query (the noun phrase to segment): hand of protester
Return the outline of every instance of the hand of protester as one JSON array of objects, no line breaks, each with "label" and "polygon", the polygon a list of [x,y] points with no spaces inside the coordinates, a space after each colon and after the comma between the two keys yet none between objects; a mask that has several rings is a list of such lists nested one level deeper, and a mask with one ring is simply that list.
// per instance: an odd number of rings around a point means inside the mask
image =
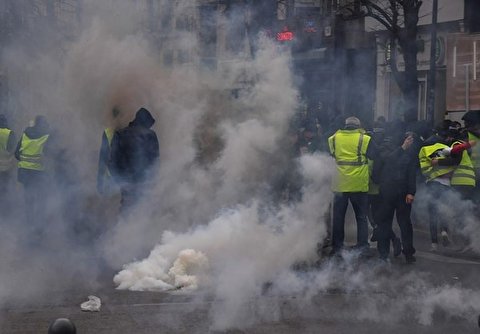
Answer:
[{"label": "hand of protester", "polygon": [[471,147],[475,146],[476,145],[476,141],[474,140],[470,140],[468,141]]},{"label": "hand of protester", "polygon": [[404,141],[401,147],[402,147],[403,150],[407,150],[413,143],[413,136],[408,136]]},{"label": "hand of protester", "polygon": [[408,194],[406,196],[406,204],[412,204],[414,200],[414,195]]},{"label": "hand of protester", "polygon": [[432,166],[437,166],[438,164],[438,159],[432,159],[431,162]]}]

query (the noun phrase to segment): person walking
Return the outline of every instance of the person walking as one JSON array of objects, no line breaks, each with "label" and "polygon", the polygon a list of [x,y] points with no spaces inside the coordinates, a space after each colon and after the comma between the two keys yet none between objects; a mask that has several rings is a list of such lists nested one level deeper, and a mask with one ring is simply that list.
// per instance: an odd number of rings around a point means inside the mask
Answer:
[{"label": "person walking", "polygon": [[109,169],[113,177],[120,187],[121,197],[121,212],[124,213],[135,204],[139,198],[148,187],[153,177],[153,167],[158,163],[160,156],[158,139],[156,134],[151,128],[155,122],[155,120],[147,109],[142,108],[137,111],[135,118],[127,127],[115,132],[112,139],[111,150],[111,160],[109,165]]},{"label": "person walking", "polygon": [[357,242],[354,247],[360,249],[361,252],[365,252],[369,248],[368,237],[368,222],[367,218],[368,206],[369,172],[368,163],[368,159],[375,160],[377,154],[375,145],[371,139],[361,127],[360,119],[353,117],[348,117],[345,121],[345,128],[337,131],[328,138],[329,149],[336,162],[336,176],[333,181],[332,188],[334,193],[333,208],[332,246],[331,255],[337,254],[344,246],[344,242],[345,234],[344,230],[346,210],[349,202],[353,205],[357,226]]}]

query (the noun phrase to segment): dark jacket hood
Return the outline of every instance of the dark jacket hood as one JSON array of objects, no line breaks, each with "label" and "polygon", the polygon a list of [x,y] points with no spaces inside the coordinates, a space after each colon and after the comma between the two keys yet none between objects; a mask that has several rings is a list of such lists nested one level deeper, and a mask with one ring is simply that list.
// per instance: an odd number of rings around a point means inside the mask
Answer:
[{"label": "dark jacket hood", "polygon": [[448,145],[448,143],[445,139],[440,136],[436,134],[428,138],[424,141],[422,146],[429,146],[437,143],[441,143],[447,145]]},{"label": "dark jacket hood", "polygon": [[6,117],[2,114],[0,114],[0,128],[8,128],[8,123]]},{"label": "dark jacket hood", "polygon": [[137,111],[135,118],[130,124],[132,126],[138,126],[142,127],[149,128],[155,123],[155,120],[147,109],[143,108],[142,108]]},{"label": "dark jacket hood", "polygon": [[33,139],[37,139],[41,137],[50,133],[50,127],[48,123],[44,117],[42,116],[37,116],[35,120],[35,125],[31,127],[26,128],[25,133],[29,138]]}]

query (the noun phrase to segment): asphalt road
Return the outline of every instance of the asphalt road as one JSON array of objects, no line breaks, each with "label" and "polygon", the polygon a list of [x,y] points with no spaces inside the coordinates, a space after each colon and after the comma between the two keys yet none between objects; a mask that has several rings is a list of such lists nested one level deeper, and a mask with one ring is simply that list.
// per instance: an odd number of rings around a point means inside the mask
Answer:
[{"label": "asphalt road", "polygon": [[[116,333],[136,334],[149,333],[351,333],[480,333],[478,322],[479,309],[458,315],[454,310],[464,302],[480,306],[480,300],[469,300],[468,290],[478,294],[480,290],[480,258],[474,254],[458,252],[454,245],[448,248],[440,248],[438,252],[431,252],[428,232],[420,228],[415,231],[415,245],[417,249],[417,262],[412,265],[407,265],[402,257],[393,258],[390,266],[379,265],[375,257],[358,259],[358,268],[367,272],[375,271],[373,278],[387,283],[369,290],[349,289],[340,282],[335,286],[319,289],[311,296],[308,305],[302,302],[302,297],[294,294],[278,295],[266,293],[251,300],[252,309],[249,321],[240,328],[218,330],[212,326],[212,312],[219,302],[209,295],[202,295],[200,290],[194,293],[168,292],[136,292],[115,290],[112,279],[115,271],[105,270],[91,283],[83,277],[77,282],[68,275],[70,282],[61,285],[51,284],[42,295],[16,303],[0,303],[0,333],[36,334],[47,333],[48,326],[56,318],[67,317],[76,324],[78,334],[93,333],[97,334]],[[423,309],[404,310],[412,305],[418,305],[418,301],[410,302],[406,296],[416,281],[410,278],[419,276],[438,290],[459,288],[468,294],[453,297],[452,304],[433,312],[431,324],[422,324],[417,315]],[[82,312],[79,305],[86,300],[88,295],[96,295],[102,299],[101,312]],[[298,268],[299,274],[319,272],[337,260],[322,258],[316,266]],[[407,283],[397,289],[395,284],[403,281]],[[398,314],[394,308],[405,305]],[[374,243],[370,251],[375,254]],[[415,291],[422,291],[422,287],[417,287]],[[423,298],[429,298],[428,291]],[[345,271],[348,276],[353,271]],[[449,304],[448,296],[444,303]]]}]

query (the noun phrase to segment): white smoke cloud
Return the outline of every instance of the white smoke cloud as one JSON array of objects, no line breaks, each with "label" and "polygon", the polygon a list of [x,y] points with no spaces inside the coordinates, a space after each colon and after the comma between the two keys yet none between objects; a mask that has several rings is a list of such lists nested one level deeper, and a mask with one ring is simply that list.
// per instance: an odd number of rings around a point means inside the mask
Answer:
[{"label": "white smoke cloud", "polygon": [[[365,266],[359,267],[353,254],[342,264],[329,262],[320,269],[305,273],[292,269],[300,262],[315,263],[317,244],[326,236],[325,217],[331,199],[330,180],[334,167],[330,158],[322,155],[307,155],[290,165],[286,152],[285,136],[289,121],[298,106],[290,55],[279,52],[267,38],[261,38],[254,59],[243,53],[241,59],[222,63],[223,71],[196,70],[192,65],[169,68],[163,66],[155,45],[141,32],[145,13],[128,1],[85,1],[84,20],[75,38],[33,54],[16,43],[4,52],[4,63],[8,66],[12,95],[15,101],[14,119],[17,131],[21,131],[29,119],[39,113],[45,114],[58,131],[59,140],[67,150],[68,162],[75,167],[75,182],[69,189],[58,192],[48,210],[53,220],[47,228],[50,248],[32,254],[32,250],[18,242],[21,228],[12,227],[1,235],[2,267],[16,264],[20,270],[0,273],[0,300],[30,300],[52,286],[65,287],[83,284],[92,287],[97,286],[98,262],[93,257],[99,253],[109,265],[119,270],[113,281],[119,289],[163,291],[185,287],[211,293],[215,300],[211,310],[212,329],[244,328],[260,320],[274,320],[280,318],[281,296],[296,295],[295,310],[308,313],[308,308],[321,294],[336,288],[344,291],[347,299],[357,293],[367,296],[362,307],[338,313],[338,317],[353,317],[370,320],[398,319],[398,314],[414,314],[419,323],[430,324],[435,310],[440,308],[452,316],[469,318],[478,306],[478,292],[455,287],[435,287],[422,275],[411,275],[394,282]],[[103,128],[110,125],[121,127],[131,120],[136,110],[143,105],[150,110],[157,121],[154,127],[159,136],[161,145],[161,165],[155,176],[154,184],[131,214],[108,226],[106,220],[116,221],[117,199],[100,199],[95,192],[97,153]],[[272,204],[272,183],[295,164],[304,183],[301,202]],[[60,214],[64,198],[72,196],[81,214],[80,230],[103,226],[107,232],[87,246],[73,246],[68,234],[74,210],[69,206]],[[199,46],[196,33],[183,31],[174,47]],[[198,142],[214,145],[214,152],[201,152],[210,158],[199,164]],[[112,121],[109,111],[117,105],[122,113],[120,120]],[[262,300],[264,291],[278,297],[278,303]],[[174,10],[180,12],[189,10],[189,1],[185,0]],[[238,98],[231,98],[230,88],[240,86]],[[475,239],[473,224],[468,223],[465,231]],[[11,226],[23,219],[18,213]],[[45,265],[53,269],[45,272]]]}]

